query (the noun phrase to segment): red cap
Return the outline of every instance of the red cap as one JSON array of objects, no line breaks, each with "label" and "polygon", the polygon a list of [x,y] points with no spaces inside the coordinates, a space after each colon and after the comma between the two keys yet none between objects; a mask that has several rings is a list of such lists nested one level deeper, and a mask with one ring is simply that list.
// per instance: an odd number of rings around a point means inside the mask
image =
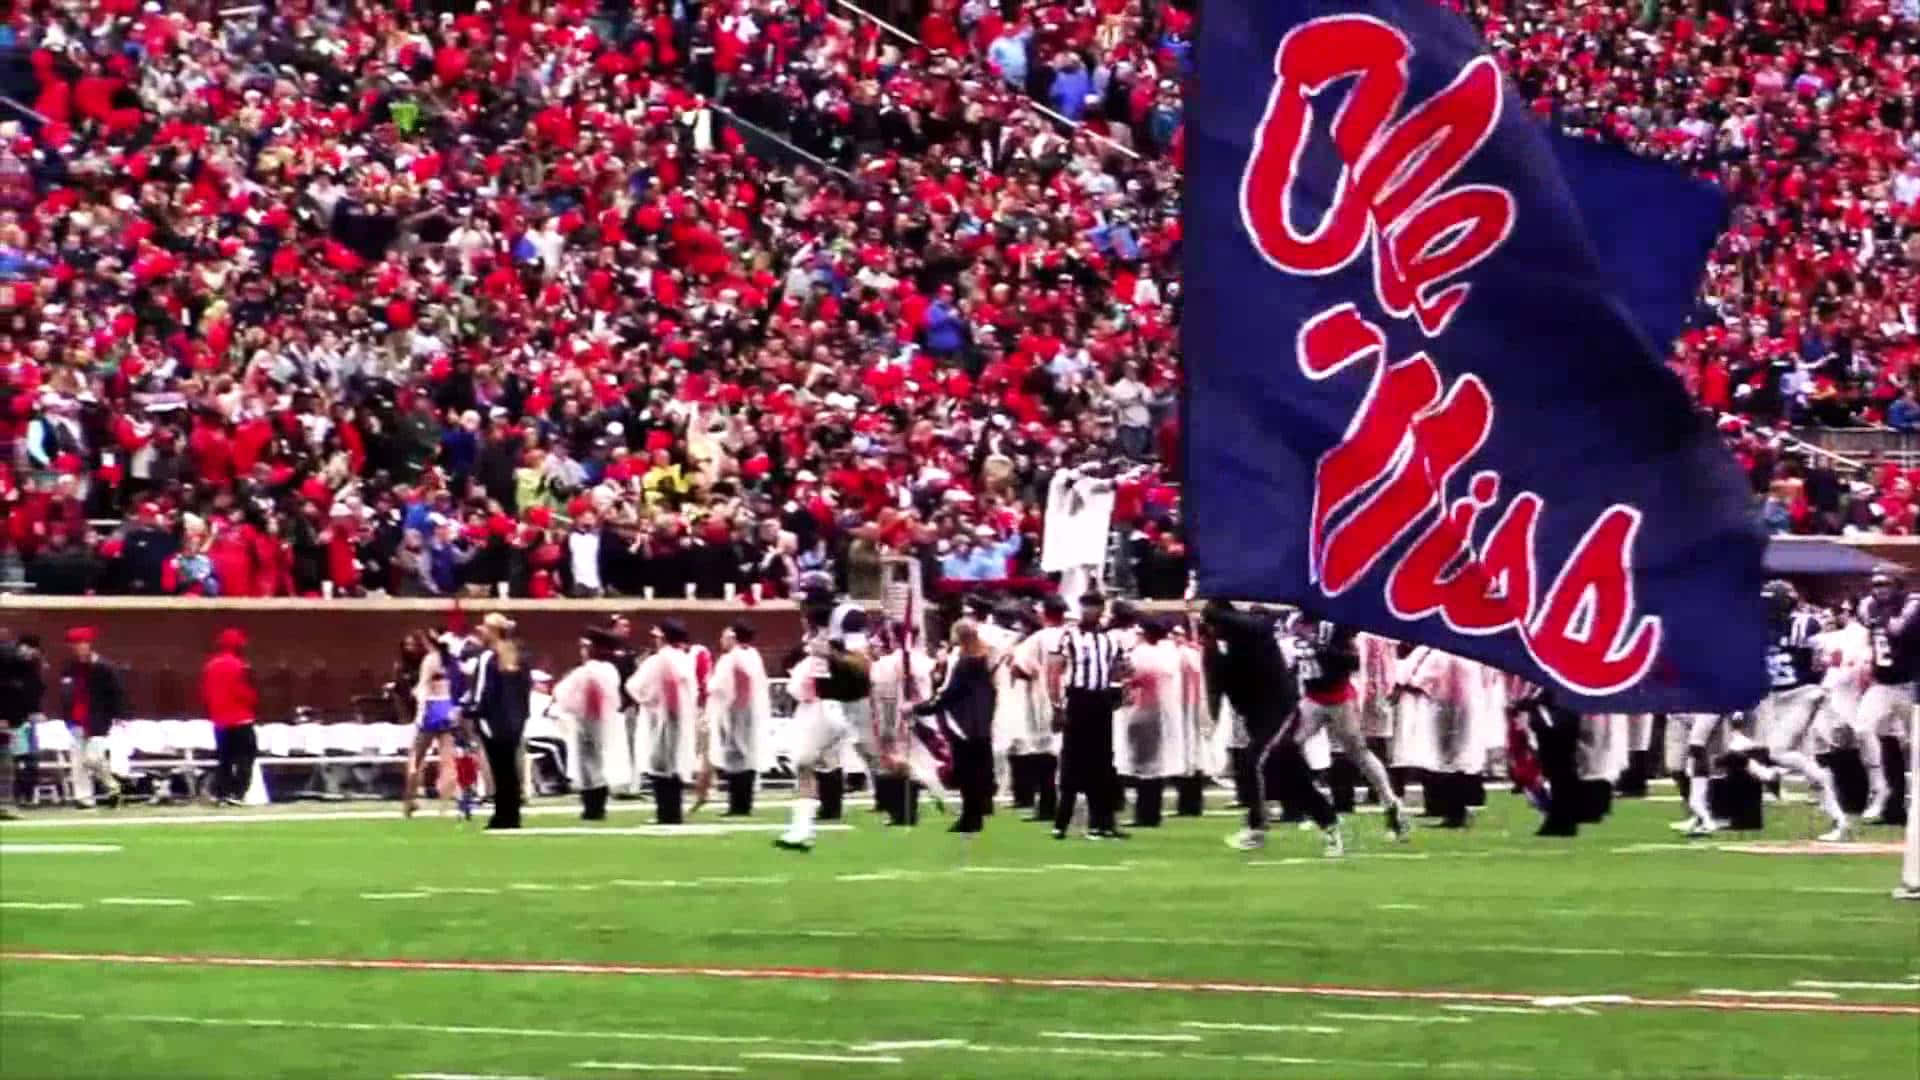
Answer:
[{"label": "red cap", "polygon": [[69,629],[66,634],[66,639],[69,644],[93,643],[97,638],[97,632],[94,627],[84,626],[77,626]]},{"label": "red cap", "polygon": [[227,652],[238,652],[245,648],[248,640],[242,630],[232,627],[228,627],[218,632],[214,642],[215,648],[220,651]]}]

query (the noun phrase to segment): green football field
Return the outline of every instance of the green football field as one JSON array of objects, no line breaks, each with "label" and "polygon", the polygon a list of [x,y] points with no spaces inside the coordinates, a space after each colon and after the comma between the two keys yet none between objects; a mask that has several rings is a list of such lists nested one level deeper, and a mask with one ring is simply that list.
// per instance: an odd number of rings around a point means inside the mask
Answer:
[{"label": "green football field", "polygon": [[0,1077],[182,1077],[1009,1077],[1914,1077],[1920,1074],[1920,907],[1888,898],[1898,872],[1893,829],[1868,830],[1876,855],[1784,854],[1813,831],[1805,804],[1769,807],[1769,832],[1686,844],[1665,826],[1681,812],[1674,801],[1630,802],[1575,841],[1533,839],[1534,813],[1502,793],[1466,832],[1418,831],[1409,845],[1386,843],[1378,815],[1348,818],[1349,857],[1324,861],[1315,834],[1281,829],[1265,852],[1243,855],[1220,843],[1235,822],[1223,810],[1120,842],[1057,841],[1004,809],[978,838],[951,835],[934,815],[918,830],[881,829],[859,796],[849,796],[849,830],[827,832],[808,856],[772,849],[773,804],[747,832],[702,816],[700,826],[660,836],[640,803],[589,829],[554,801],[519,834],[493,834],[431,813],[409,822],[378,806],[68,813],[0,827]]}]

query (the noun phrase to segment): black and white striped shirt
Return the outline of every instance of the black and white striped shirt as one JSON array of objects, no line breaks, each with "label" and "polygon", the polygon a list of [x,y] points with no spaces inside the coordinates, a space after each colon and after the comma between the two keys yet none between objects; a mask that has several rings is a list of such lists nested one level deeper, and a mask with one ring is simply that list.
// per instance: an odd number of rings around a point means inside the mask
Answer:
[{"label": "black and white striped shirt", "polygon": [[1121,644],[1114,631],[1104,629],[1091,631],[1075,626],[1067,629],[1063,634],[1056,654],[1065,660],[1064,688],[1068,690],[1105,690],[1114,686],[1116,665],[1121,656]]}]

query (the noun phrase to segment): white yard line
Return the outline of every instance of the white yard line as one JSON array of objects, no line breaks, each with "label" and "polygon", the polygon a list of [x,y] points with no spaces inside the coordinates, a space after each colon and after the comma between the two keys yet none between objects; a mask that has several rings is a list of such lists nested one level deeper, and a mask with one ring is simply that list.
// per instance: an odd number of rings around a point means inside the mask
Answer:
[{"label": "white yard line", "polygon": [[375,901],[410,900],[429,899],[429,893],[422,891],[399,891],[397,892],[364,892],[359,894],[361,899]]},{"label": "white yard line", "polygon": [[123,850],[120,845],[92,844],[66,844],[0,843],[0,855],[53,854],[99,854],[116,853]]},{"label": "white yard line", "polygon": [[501,890],[497,888],[485,887],[456,887],[420,886],[419,891],[434,895],[498,895]]},{"label": "white yard line", "polygon": [[0,909],[11,910],[78,910],[84,907],[83,903],[71,902],[0,901]]},{"label": "white yard line", "polygon": [[557,886],[550,883],[531,883],[521,882],[511,884],[506,887],[512,890],[517,891],[540,892],[557,891]]},{"label": "white yard line", "polygon": [[886,871],[884,872],[840,874],[834,876],[834,880],[841,882],[866,882],[897,881],[917,879],[923,875],[917,873],[902,871]]},{"label": "white yard line", "polygon": [[867,1053],[922,1049],[962,1049],[968,1046],[968,1041],[957,1039],[932,1039],[928,1040],[884,1041],[851,1044],[846,1048],[852,1053]]},{"label": "white yard line", "polygon": [[212,897],[212,901],[221,902],[244,903],[258,903],[277,902],[277,898],[259,895],[243,894],[220,894]]},{"label": "white yard line", "polygon": [[1375,910],[1382,911],[1419,911],[1425,909],[1424,905],[1401,903],[1375,905]]},{"label": "white yard line", "polygon": [[695,887],[698,883],[694,881],[672,880],[615,879],[609,883],[614,886],[634,888],[680,888]]},{"label": "white yard line", "polygon": [[1902,982],[1846,981],[1794,980],[1792,986],[1816,989],[1853,990],[1900,990],[1920,992],[1920,977],[1914,977],[1910,981]]},{"label": "white yard line", "polygon": [[697,878],[697,883],[705,885],[722,884],[745,885],[780,885],[789,883],[791,878],[783,876],[717,876]]},{"label": "white yard line", "polygon": [[877,1055],[873,1056],[840,1055],[773,1052],[755,1052],[740,1055],[743,1059],[756,1060],[859,1064],[902,1064],[904,1059],[894,1056]]},{"label": "white yard line", "polygon": [[1788,891],[1795,893],[1808,894],[1847,895],[1868,895],[1882,898],[1887,893],[1887,889],[1875,887],[1791,887]]},{"label": "white yard line", "polygon": [[1189,1043],[1202,1041],[1201,1036],[1180,1034],[1118,1033],[1082,1032],[1077,1031],[1041,1031],[1039,1037],[1066,1040],[1158,1043]]},{"label": "white yard line", "polygon": [[1180,1026],[1197,1030],[1272,1033],[1337,1034],[1345,1030],[1341,1027],[1317,1025],[1277,1024],[1190,1021],[1182,1022]]},{"label": "white yard line", "polygon": [[1406,1014],[1376,1013],[1322,1012],[1317,1014],[1322,1019],[1368,1022],[1420,1024],[1464,1024],[1471,1023],[1470,1018],[1447,1016],[1426,1016]]},{"label": "white yard line", "polygon": [[1058,864],[1044,864],[1041,869],[1047,871],[1089,872],[1128,872],[1134,868],[1129,865],[1065,863]]},{"label": "white yard line", "polygon": [[1482,1005],[1470,1004],[1443,1004],[1441,1010],[1468,1013],[1498,1014],[1539,1016],[1552,1014],[1551,1010],[1521,1006]]},{"label": "white yard line", "polygon": [[981,866],[967,866],[960,868],[959,873],[990,874],[1044,874],[1048,871],[1040,867]]},{"label": "white yard line", "polygon": [[656,1063],[584,1061],[573,1063],[573,1068],[604,1071],[629,1071],[655,1073],[736,1074],[746,1072],[745,1068],[739,1066],[671,1064]]},{"label": "white yard line", "polygon": [[1761,999],[1813,999],[1836,1000],[1841,996],[1835,992],[1815,990],[1787,991],[1760,991],[1729,988],[1701,988],[1693,991],[1696,995]]},{"label": "white yard line", "polygon": [[158,906],[167,907],[192,906],[194,901],[182,898],[158,897],[102,897],[98,902],[104,905],[123,906]]}]

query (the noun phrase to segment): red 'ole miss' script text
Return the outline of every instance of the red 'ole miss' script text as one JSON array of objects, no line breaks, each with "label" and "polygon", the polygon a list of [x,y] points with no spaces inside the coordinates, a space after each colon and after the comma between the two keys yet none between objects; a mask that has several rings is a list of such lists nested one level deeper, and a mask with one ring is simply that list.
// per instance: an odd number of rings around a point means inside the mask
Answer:
[{"label": "red 'ole miss' script text", "polygon": [[[1570,690],[1591,696],[1618,692],[1642,680],[1659,651],[1663,632],[1658,616],[1636,614],[1631,557],[1642,515],[1634,507],[1615,503],[1598,516],[1551,580],[1543,582],[1534,544],[1546,501],[1533,491],[1505,493],[1497,470],[1473,472],[1465,496],[1446,502],[1447,485],[1487,441],[1497,408],[1484,382],[1470,373],[1448,383],[1425,351],[1398,360],[1387,355],[1386,334],[1350,303],[1339,303],[1307,319],[1296,337],[1297,362],[1309,379],[1324,380],[1351,370],[1368,378],[1367,389],[1342,438],[1317,463],[1310,519],[1310,575],[1327,597],[1355,588],[1408,535],[1414,537],[1386,568],[1385,601],[1396,618],[1411,621],[1437,615],[1455,632],[1476,635],[1515,632],[1539,666]],[[1477,57],[1441,92],[1403,108],[1412,45],[1399,31],[1371,17],[1344,14],[1306,22],[1283,38],[1275,58],[1276,81],[1240,184],[1245,231],[1268,263],[1289,274],[1319,276],[1343,270],[1370,247],[1375,300],[1392,319],[1412,318],[1427,338],[1439,340],[1471,294],[1466,273],[1501,248],[1514,229],[1515,198],[1503,187],[1449,183],[1492,134],[1502,112],[1501,79],[1490,57]],[[1350,83],[1329,129],[1342,166],[1325,209],[1310,230],[1298,228],[1294,206],[1300,162],[1316,119],[1311,97],[1341,81]]]}]

